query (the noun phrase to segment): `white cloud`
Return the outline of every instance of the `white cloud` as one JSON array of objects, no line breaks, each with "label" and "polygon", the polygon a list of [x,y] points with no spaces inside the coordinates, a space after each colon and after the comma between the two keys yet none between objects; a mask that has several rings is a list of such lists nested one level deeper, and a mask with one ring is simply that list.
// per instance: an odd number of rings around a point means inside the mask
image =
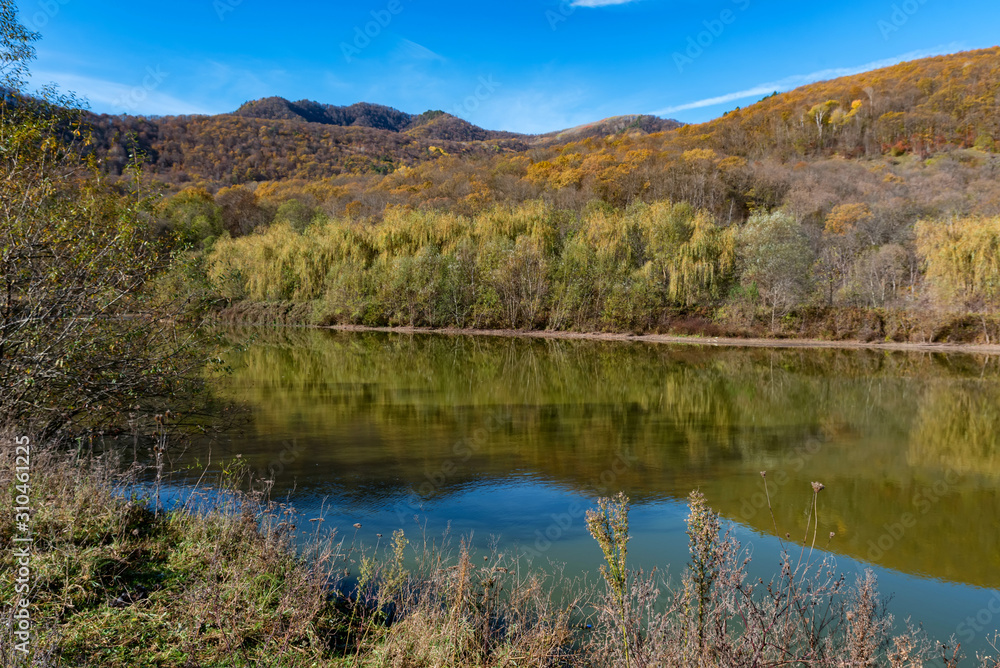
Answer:
[{"label": "white cloud", "polygon": [[[298,100],[304,96],[288,86],[300,73],[273,66],[268,63],[251,61],[233,64],[211,60],[201,61],[178,60],[170,65],[178,72],[177,79],[169,82],[175,90],[181,90],[194,106],[208,107],[211,113],[229,113],[246,101],[276,95]],[[333,83],[337,80],[329,73],[316,73],[309,81]]]},{"label": "white cloud", "polygon": [[715,106],[753,97],[759,97],[776,92],[785,92],[810,83],[858,74],[898,64],[902,62],[951,53],[962,50],[962,45],[951,44],[923,51],[916,51],[850,68],[832,68],[807,74],[793,75],[773,82],[760,84],[748,89],[686,103],[667,107],[651,113],[660,116],[673,114],[678,112]]},{"label": "white cloud", "polygon": [[638,1],[639,0],[573,0],[570,6],[577,7],[587,7],[591,8],[627,4]]},{"label": "white cloud", "polygon": [[445,57],[418,43],[404,38],[400,42],[393,55],[405,60],[411,60],[415,61],[424,60],[443,62],[448,62]]},{"label": "white cloud", "polygon": [[[495,95],[484,101],[480,108],[470,111],[458,110],[460,116],[481,127],[493,130],[504,130],[532,134],[539,134],[577,126],[594,120],[594,110],[586,108],[587,101],[592,99],[592,93],[584,87],[569,84],[560,89],[535,86],[520,89],[505,89],[501,86]],[[457,113],[451,109],[445,108],[448,112]]]},{"label": "white cloud", "polygon": [[156,89],[171,75],[158,69],[149,69],[141,78],[132,85],[84,76],[72,73],[40,70],[33,72],[32,81],[37,87],[53,83],[65,91],[72,92],[87,99],[95,111],[99,113],[161,115],[206,114],[211,112],[196,105],[191,104]]}]

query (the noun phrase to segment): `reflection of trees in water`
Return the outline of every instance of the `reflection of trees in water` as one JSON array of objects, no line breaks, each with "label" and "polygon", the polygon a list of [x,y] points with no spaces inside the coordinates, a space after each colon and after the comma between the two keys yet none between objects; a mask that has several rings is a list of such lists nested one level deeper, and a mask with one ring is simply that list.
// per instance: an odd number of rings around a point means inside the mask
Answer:
[{"label": "reflection of trees in water", "polygon": [[910,444],[908,459],[915,467],[951,469],[961,474],[984,475],[1000,479],[1000,384],[995,379],[985,380],[977,379],[930,387],[924,394]]},{"label": "reflection of trees in water", "polygon": [[[780,526],[797,532],[810,481],[821,480],[829,486],[819,513],[825,530],[837,532],[837,548],[864,559],[887,525],[898,521],[951,467],[968,477],[939,496],[917,524],[880,558],[883,565],[996,587],[1000,546],[994,532],[983,535],[981,523],[1000,520],[997,492],[1000,394],[995,364],[983,366],[982,358],[868,351],[732,349],[654,346],[608,342],[338,333],[297,331],[280,333],[233,356],[234,376],[215,383],[221,397],[253,404],[261,449],[278,434],[303,440],[308,455],[287,468],[288,479],[315,480],[317,470],[331,472],[341,498],[376,503],[404,496],[449,464],[455,465],[427,498],[438,499],[480,483],[526,474],[590,494],[622,451],[632,463],[614,481],[637,500],[682,496],[699,486],[723,514],[767,532],[771,525],[768,512],[746,513],[746,501],[761,491],[759,470],[785,471],[788,483],[773,490]],[[505,417],[472,452],[455,450],[497,414]]]},{"label": "reflection of trees in water", "polygon": [[[651,469],[663,469],[663,464],[697,466],[730,460],[765,463],[781,456],[795,442],[811,438],[839,441],[864,435],[895,440],[916,422],[919,442],[928,442],[927,430],[939,436],[930,447],[941,454],[955,447],[968,447],[990,460],[990,448],[978,447],[942,429],[952,423],[960,432],[971,409],[976,417],[964,430],[978,429],[978,444],[989,438],[999,410],[985,394],[961,382],[962,369],[951,368],[943,375],[940,363],[928,356],[841,351],[710,350],[610,343],[368,334],[336,334],[282,331],[278,343],[262,343],[234,356],[235,375],[215,383],[221,396],[254,404],[258,432],[321,436],[332,426],[364,421],[379,446],[400,456],[435,459],[451,447],[450,440],[479,428],[485,409],[510,414],[509,428],[492,434],[483,454],[512,453],[546,467],[577,464],[552,459],[553,450],[566,448],[597,460],[625,448]],[[922,417],[936,409],[949,420]],[[412,452],[415,433],[423,452]],[[976,401],[976,408],[962,408],[962,401]]]}]

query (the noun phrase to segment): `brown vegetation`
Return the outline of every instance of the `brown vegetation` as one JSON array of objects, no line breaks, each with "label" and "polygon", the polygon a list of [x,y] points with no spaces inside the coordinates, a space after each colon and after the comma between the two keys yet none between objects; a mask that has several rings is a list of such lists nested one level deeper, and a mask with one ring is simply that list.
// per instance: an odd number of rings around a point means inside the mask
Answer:
[{"label": "brown vegetation", "polygon": [[[402,136],[449,120],[439,115],[412,117],[374,107],[330,108],[272,101],[250,114],[299,119],[267,121],[230,116],[158,121],[164,129],[182,123],[237,125],[239,140],[226,130],[212,143],[192,137],[165,178],[158,148],[152,149],[150,174],[177,183],[193,178],[206,187],[185,189],[160,204],[158,232],[195,251],[208,279],[190,288],[208,300],[312,303],[312,322],[392,325],[525,328],[793,336],[870,340],[994,342],[999,275],[996,222],[1000,216],[995,96],[1000,74],[1000,49],[990,49],[924,60],[796,89],[708,123],[664,131],[644,116],[596,125],[613,134],[595,135],[587,129],[532,139],[529,147],[469,141],[424,146]],[[327,133],[374,133],[397,148],[373,149],[375,137],[345,136],[337,149],[296,143],[318,128]],[[233,159],[266,166],[275,174],[248,176],[219,151],[221,145]],[[276,136],[259,124],[284,122]],[[329,125],[348,121],[393,129]],[[327,124],[305,123],[319,113]]]},{"label": "brown vegetation", "polygon": [[[138,469],[120,469],[113,461],[36,446],[32,455],[32,494],[37,501],[31,596],[35,632],[30,659],[35,666],[135,666],[244,665],[264,663],[274,666],[511,666],[515,665],[676,666],[883,665],[920,667],[941,656],[952,666],[962,653],[938,645],[912,629],[894,637],[870,571],[852,587],[822,557],[813,557],[816,529],[798,547],[786,546],[781,570],[768,584],[746,576],[747,558],[699,493],[690,495],[688,526],[691,561],[679,582],[628,568],[628,504],[627,498],[603,499],[587,522],[607,557],[606,589],[589,587],[495,549],[479,554],[463,541],[455,553],[444,543],[422,541],[416,546],[399,530],[386,543],[386,549],[362,550],[311,522],[304,552],[296,553],[296,524],[303,521],[291,508],[266,500],[267,484],[248,478],[238,462],[223,465],[221,490],[208,499],[193,495],[186,503],[156,516],[140,498],[128,498],[115,491],[136,484]],[[0,631],[0,663],[14,666],[9,619]],[[0,486],[12,486],[12,452],[0,450]],[[3,579],[0,592],[8,600],[14,582]],[[815,511],[822,485],[815,483],[811,508]],[[0,565],[9,570],[12,552],[3,552]],[[0,534],[8,541],[13,527],[4,522]]]}]

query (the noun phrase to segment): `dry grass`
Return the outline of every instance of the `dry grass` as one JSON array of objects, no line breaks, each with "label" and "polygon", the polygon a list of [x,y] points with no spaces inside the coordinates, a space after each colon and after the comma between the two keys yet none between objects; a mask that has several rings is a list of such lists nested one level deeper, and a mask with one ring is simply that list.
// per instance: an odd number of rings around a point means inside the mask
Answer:
[{"label": "dry grass", "polygon": [[[628,498],[603,499],[587,521],[609,560],[602,588],[568,578],[559,570],[545,572],[496,547],[479,554],[468,545],[409,540],[400,530],[375,551],[360,551],[317,529],[303,547],[296,535],[294,509],[267,501],[268,487],[250,480],[241,466],[229,467],[211,504],[191,504],[155,514],[147,500],[125,498],[120,491],[135,481],[137,470],[120,467],[114,459],[83,457],[50,448],[33,451],[32,474],[35,546],[31,597],[35,635],[29,662],[13,652],[9,611],[0,626],[0,665],[69,666],[383,666],[404,668],[458,666],[787,666],[922,666],[934,661],[956,666],[961,652],[933,642],[912,628],[896,636],[870,570],[851,587],[814,548],[816,527],[799,546],[786,545],[781,570],[768,582],[748,578],[749,559],[699,493],[690,495],[688,529],[691,560],[678,581],[627,567]],[[0,486],[13,490],[13,452],[0,450]],[[12,570],[11,550],[0,553],[0,573]],[[12,579],[0,580],[2,600],[13,599]],[[12,526],[0,524],[0,543],[10,544]],[[814,487],[812,509],[815,514],[822,487]],[[998,667],[997,660],[978,657],[982,666]]]},{"label": "dry grass", "polygon": [[[750,560],[739,543],[726,532],[720,517],[709,508],[699,491],[689,497],[688,529],[690,560],[677,585],[667,578],[628,569],[622,563],[627,535],[628,499],[622,495],[602,502],[597,512],[588,517],[591,530],[605,552],[607,588],[602,601],[598,598],[595,630],[586,648],[586,665],[635,668],[658,666],[712,667],[827,666],[831,667],[957,665],[963,656],[959,647],[934,642],[909,624],[895,636],[893,620],[879,594],[875,574],[869,569],[851,586],[836,570],[832,559],[814,552],[818,530],[813,522],[799,545],[792,545],[786,533],[780,571],[767,582],[747,576]],[[817,516],[822,484],[813,483],[811,513]],[[996,658],[975,657],[980,666],[997,667]],[[620,536],[617,546],[609,537]]]},{"label": "dry grass", "polygon": [[[108,458],[83,458],[51,448],[32,453],[32,490],[35,538],[31,596],[34,632],[31,666],[311,666],[344,665],[427,666],[462,665],[560,665],[575,649],[570,618],[576,607],[565,594],[571,587],[561,576],[526,570],[513,556],[494,550],[482,558],[463,543],[454,559],[443,546],[424,543],[415,551],[399,531],[386,552],[361,552],[316,528],[311,539],[295,541],[298,518],[293,508],[267,501],[267,486],[251,481],[239,464],[223,475],[223,490],[205,501],[155,513],[153,500],[127,499],[119,492],[137,480],[137,471]],[[0,666],[16,665],[8,611],[0,629]],[[13,452],[0,450],[0,487],[12,490]],[[0,598],[13,600],[13,579],[2,578]],[[7,519],[0,528],[0,542],[9,545],[14,529]],[[11,550],[0,552],[0,572],[11,572]]]},{"label": "dry grass", "polygon": [[[114,460],[82,458],[49,448],[33,450],[31,487],[34,511],[34,544],[32,584],[35,665],[127,666],[158,665],[248,665],[268,657],[283,656],[269,665],[310,665],[324,654],[323,634],[328,632],[328,587],[337,564],[336,543],[329,542],[303,560],[296,556],[291,540],[292,511],[263,503],[260,493],[220,495],[221,502],[204,513],[182,508],[157,515],[144,500],[123,498],[119,491],[134,481],[137,470],[120,468]],[[0,485],[10,487],[11,454],[0,453]],[[13,528],[6,522],[0,528],[0,542],[8,543]],[[7,577],[0,585],[4,600],[10,600],[12,583]],[[0,557],[0,570],[7,571],[12,556],[8,549]],[[6,666],[13,656],[1,655]]]}]

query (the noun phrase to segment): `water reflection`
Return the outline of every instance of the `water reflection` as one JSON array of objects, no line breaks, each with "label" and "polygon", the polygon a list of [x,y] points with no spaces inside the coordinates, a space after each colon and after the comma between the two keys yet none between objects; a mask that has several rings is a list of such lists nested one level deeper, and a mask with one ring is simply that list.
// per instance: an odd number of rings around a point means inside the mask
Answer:
[{"label": "water reflection", "polygon": [[872,351],[731,349],[616,343],[286,330],[262,335],[251,346],[230,356],[234,374],[210,379],[219,397],[250,404],[253,424],[219,449],[241,453],[255,468],[277,471],[275,494],[304,498],[328,497],[346,513],[380,518],[386,524],[419,510],[526,540],[550,523],[551,494],[573,499],[623,489],[642,507],[661,507],[700,487],[717,510],[755,531],[773,533],[759,472],[766,469],[778,526],[798,537],[804,530],[811,480],[822,481],[820,533],[836,532],[832,551],[909,574],[992,588],[1000,587],[1000,373],[996,358]]}]

